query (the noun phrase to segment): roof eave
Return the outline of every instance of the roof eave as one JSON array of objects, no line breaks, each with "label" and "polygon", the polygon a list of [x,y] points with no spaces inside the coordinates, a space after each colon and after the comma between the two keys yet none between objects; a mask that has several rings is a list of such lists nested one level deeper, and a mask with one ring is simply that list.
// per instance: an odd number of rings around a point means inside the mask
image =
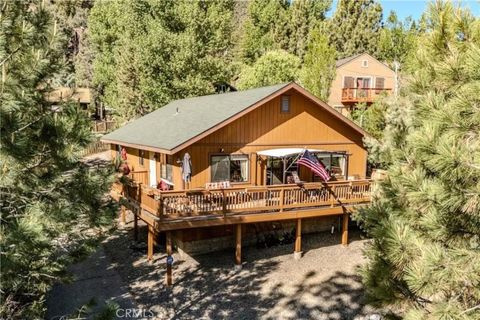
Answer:
[{"label": "roof eave", "polygon": [[129,143],[122,141],[111,139],[107,139],[101,138],[100,141],[107,144],[115,144],[123,146],[128,147],[144,150],[172,155],[174,152],[171,150],[155,147],[150,146],[141,144]]}]

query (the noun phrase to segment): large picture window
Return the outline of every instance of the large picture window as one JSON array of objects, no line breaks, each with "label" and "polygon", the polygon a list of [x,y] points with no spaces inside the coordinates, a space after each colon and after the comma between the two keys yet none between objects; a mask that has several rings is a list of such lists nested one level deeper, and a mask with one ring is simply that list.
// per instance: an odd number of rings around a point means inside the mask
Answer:
[{"label": "large picture window", "polygon": [[237,182],[247,182],[249,173],[248,169],[249,167],[249,162],[248,155],[215,155],[211,157],[211,182],[220,182],[224,181]]}]

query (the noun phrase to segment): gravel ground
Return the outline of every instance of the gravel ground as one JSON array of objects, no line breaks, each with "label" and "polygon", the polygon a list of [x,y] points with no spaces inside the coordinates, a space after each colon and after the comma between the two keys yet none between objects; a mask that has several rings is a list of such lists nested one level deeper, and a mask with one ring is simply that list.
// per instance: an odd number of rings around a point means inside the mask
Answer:
[{"label": "gravel ground", "polygon": [[364,293],[356,270],[363,262],[362,249],[367,240],[361,240],[359,232],[350,232],[350,244],[347,248],[340,245],[340,234],[321,233],[303,236],[304,257],[297,261],[293,259],[293,244],[264,249],[259,249],[251,247],[243,248],[243,269],[238,271],[233,268],[234,249],[200,256],[181,258],[179,254],[174,254],[175,263],[173,269],[174,287],[168,290],[164,284],[166,264],[166,256],[163,248],[155,248],[153,263],[146,262],[146,228],[140,229],[140,244],[135,244],[132,240],[131,222],[104,243],[105,251],[112,261],[115,268],[129,288],[138,308],[151,311],[155,314],[156,319],[333,319],[369,319],[376,311],[364,304]]}]

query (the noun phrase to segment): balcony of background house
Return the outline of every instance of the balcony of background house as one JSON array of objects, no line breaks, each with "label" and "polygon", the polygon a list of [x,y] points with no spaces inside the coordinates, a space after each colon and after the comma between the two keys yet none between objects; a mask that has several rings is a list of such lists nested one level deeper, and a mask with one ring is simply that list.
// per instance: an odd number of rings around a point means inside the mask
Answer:
[{"label": "balcony of background house", "polygon": [[344,77],[341,100],[342,103],[371,103],[376,100],[379,96],[386,95],[390,95],[392,91],[392,88],[385,88],[385,77],[363,76],[347,76]]},{"label": "balcony of background house", "polygon": [[371,103],[375,101],[379,96],[385,95],[389,95],[393,92],[391,88],[342,88],[342,96],[341,103],[360,103],[364,102],[367,103]]}]

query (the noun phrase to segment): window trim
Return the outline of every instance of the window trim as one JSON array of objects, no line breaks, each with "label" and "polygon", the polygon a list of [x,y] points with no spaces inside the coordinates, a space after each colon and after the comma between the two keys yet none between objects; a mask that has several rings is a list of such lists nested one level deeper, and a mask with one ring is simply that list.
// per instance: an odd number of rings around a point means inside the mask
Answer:
[{"label": "window trim", "polygon": [[362,60],[361,66],[364,68],[368,68],[369,63],[368,60],[364,59],[365,60]]},{"label": "window trim", "polygon": [[[287,114],[291,112],[291,96],[289,95],[281,95],[280,100],[280,113],[285,114]],[[288,100],[288,110],[286,111],[283,110],[283,104],[284,98],[287,98]]]},{"label": "window trim", "polygon": [[247,179],[246,181],[238,182],[230,182],[231,185],[235,185],[250,184],[251,179],[250,174],[251,176],[251,158],[250,154],[246,153],[236,152],[238,153],[221,153],[218,152],[214,153],[209,153],[208,156],[209,172],[208,176],[208,180],[207,182],[213,183],[212,178],[213,178],[212,173],[212,157],[215,156],[228,156],[230,162],[230,157],[233,156],[237,155],[246,156],[247,162]]}]

